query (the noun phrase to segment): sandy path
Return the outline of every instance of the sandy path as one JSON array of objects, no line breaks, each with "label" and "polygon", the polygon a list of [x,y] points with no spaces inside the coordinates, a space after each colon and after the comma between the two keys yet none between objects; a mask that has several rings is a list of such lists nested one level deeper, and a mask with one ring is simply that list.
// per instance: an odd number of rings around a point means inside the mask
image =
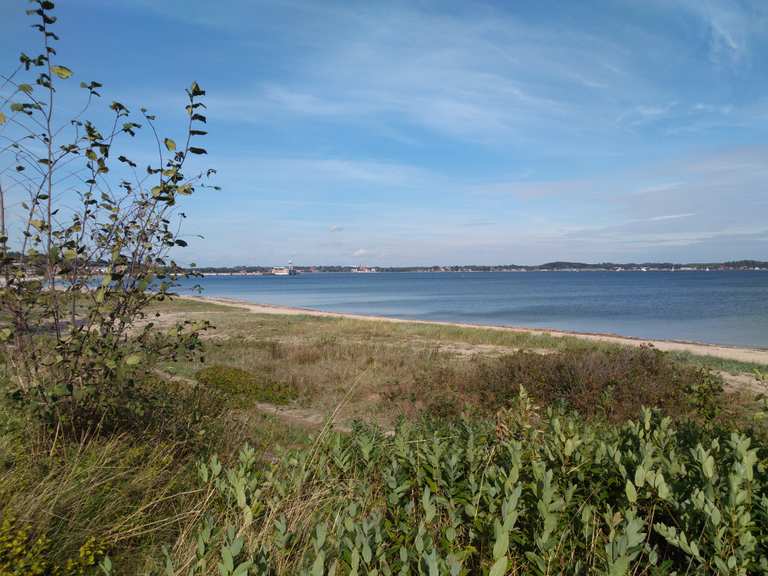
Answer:
[{"label": "sandy path", "polygon": [[687,352],[698,355],[717,357],[717,358],[768,365],[768,349],[734,347],[682,341],[658,340],[647,340],[608,334],[581,333],[555,330],[504,326],[494,326],[464,323],[416,320],[322,311],[312,309],[256,304],[234,299],[191,296],[182,296],[183,299],[240,308],[259,314],[298,315],[341,318],[385,322],[450,326],[551,336],[556,337],[572,337],[586,340],[632,346],[639,346],[650,343],[659,350],[677,352]]}]

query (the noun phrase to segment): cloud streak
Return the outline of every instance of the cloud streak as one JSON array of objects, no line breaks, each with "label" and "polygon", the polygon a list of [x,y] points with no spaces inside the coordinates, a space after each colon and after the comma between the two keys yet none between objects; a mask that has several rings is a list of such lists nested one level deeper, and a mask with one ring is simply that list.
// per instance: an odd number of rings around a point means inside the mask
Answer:
[{"label": "cloud streak", "polygon": [[[163,136],[183,114],[175,88],[195,78],[207,89],[207,162],[216,169],[225,195],[192,197],[186,225],[210,239],[191,248],[199,262],[344,262],[363,249],[367,265],[471,261],[532,263],[557,259],[692,258],[696,254],[763,257],[768,173],[768,6],[760,0],[589,0],[572,4],[547,0],[535,3],[395,2],[386,3],[222,0],[214,10],[203,0],[131,1],[119,4],[85,0],[61,5],[61,23],[91,22],[100,39],[74,37],[72,68],[103,80],[115,97],[127,88],[130,103],[143,103],[159,114]],[[155,58],[158,53],[184,54],[170,71]]]}]

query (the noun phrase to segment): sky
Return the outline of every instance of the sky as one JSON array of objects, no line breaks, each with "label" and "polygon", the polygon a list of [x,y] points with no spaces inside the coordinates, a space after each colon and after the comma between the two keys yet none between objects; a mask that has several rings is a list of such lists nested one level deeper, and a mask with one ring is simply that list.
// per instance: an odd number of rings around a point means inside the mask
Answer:
[{"label": "sky", "polygon": [[[194,79],[207,91],[207,165],[216,168],[221,191],[204,191],[188,200],[183,231],[190,245],[176,257],[199,265],[360,264],[371,265],[536,264],[554,260],[597,262],[768,260],[768,3],[763,0],[652,0],[456,2],[376,2],[276,0],[71,0],[57,2],[58,58],[75,72],[73,82],[97,80],[104,84],[102,108],[117,99],[135,110],[144,105],[159,117],[161,129],[171,137],[182,134],[184,90]],[[36,41],[22,0],[4,0],[0,9],[0,70],[12,71],[19,48],[33,53]],[[150,158],[153,144],[140,138],[126,144],[135,159]],[[62,106],[77,110],[75,95],[62,97]]]}]

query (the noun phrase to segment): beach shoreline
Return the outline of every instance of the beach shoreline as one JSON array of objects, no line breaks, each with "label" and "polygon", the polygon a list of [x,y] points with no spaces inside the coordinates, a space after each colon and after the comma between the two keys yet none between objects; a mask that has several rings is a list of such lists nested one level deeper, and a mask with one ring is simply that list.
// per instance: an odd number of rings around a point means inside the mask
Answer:
[{"label": "beach shoreline", "polygon": [[506,326],[431,320],[421,320],[318,310],[310,308],[294,307],[255,303],[235,298],[182,295],[177,297],[186,300],[242,308],[256,314],[293,315],[350,319],[368,321],[431,325],[489,330],[559,337],[569,337],[601,343],[608,343],[629,346],[651,345],[662,351],[689,353],[702,356],[708,356],[741,362],[768,365],[768,349],[732,346],[689,341],[654,339],[645,339],[614,334],[577,332],[572,331],[514,326]]}]

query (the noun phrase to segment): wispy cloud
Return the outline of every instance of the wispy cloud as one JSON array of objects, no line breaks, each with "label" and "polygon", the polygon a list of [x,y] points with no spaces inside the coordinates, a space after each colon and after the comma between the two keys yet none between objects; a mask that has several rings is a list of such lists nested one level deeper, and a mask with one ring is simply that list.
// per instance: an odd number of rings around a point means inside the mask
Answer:
[{"label": "wispy cloud", "polygon": [[751,29],[750,21],[752,16],[748,3],[733,2],[726,0],[678,0],[682,6],[700,19],[707,27],[710,38],[710,54],[713,61],[720,63],[724,61],[731,63],[738,63],[744,59],[748,49],[748,40]]},{"label": "wispy cloud", "polygon": [[[404,263],[429,259],[531,262],[571,257],[593,260],[643,254],[650,258],[703,253],[749,256],[765,248],[765,183],[768,179],[768,78],[763,72],[768,48],[768,5],[762,0],[595,0],[587,9],[580,3],[559,3],[556,11],[535,3],[396,2],[391,3],[291,0],[222,0],[214,10],[203,0],[131,1],[121,4],[119,20],[111,3],[88,1],[61,4],[63,23],[95,18],[105,38],[127,39],[127,31],[139,30],[134,49],[152,45],[151,55],[126,59],[124,70],[109,43],[94,53],[89,38],[76,39],[74,54],[89,52],[107,73],[106,86],[121,85],[138,73],[152,87],[196,77],[207,90],[208,135],[205,146],[228,200],[197,195],[190,200],[188,224],[212,240],[206,254],[211,260],[242,259],[282,262],[295,254],[325,262],[364,257],[368,263]],[[130,101],[149,105],[164,119],[181,104],[177,94],[128,86]],[[157,52],[185,51],[172,73],[151,67]]]},{"label": "wispy cloud", "polygon": [[676,220],[682,218],[686,218],[691,217],[696,215],[696,213],[684,213],[680,214],[673,214],[663,215],[652,217],[647,220],[654,221]]}]

